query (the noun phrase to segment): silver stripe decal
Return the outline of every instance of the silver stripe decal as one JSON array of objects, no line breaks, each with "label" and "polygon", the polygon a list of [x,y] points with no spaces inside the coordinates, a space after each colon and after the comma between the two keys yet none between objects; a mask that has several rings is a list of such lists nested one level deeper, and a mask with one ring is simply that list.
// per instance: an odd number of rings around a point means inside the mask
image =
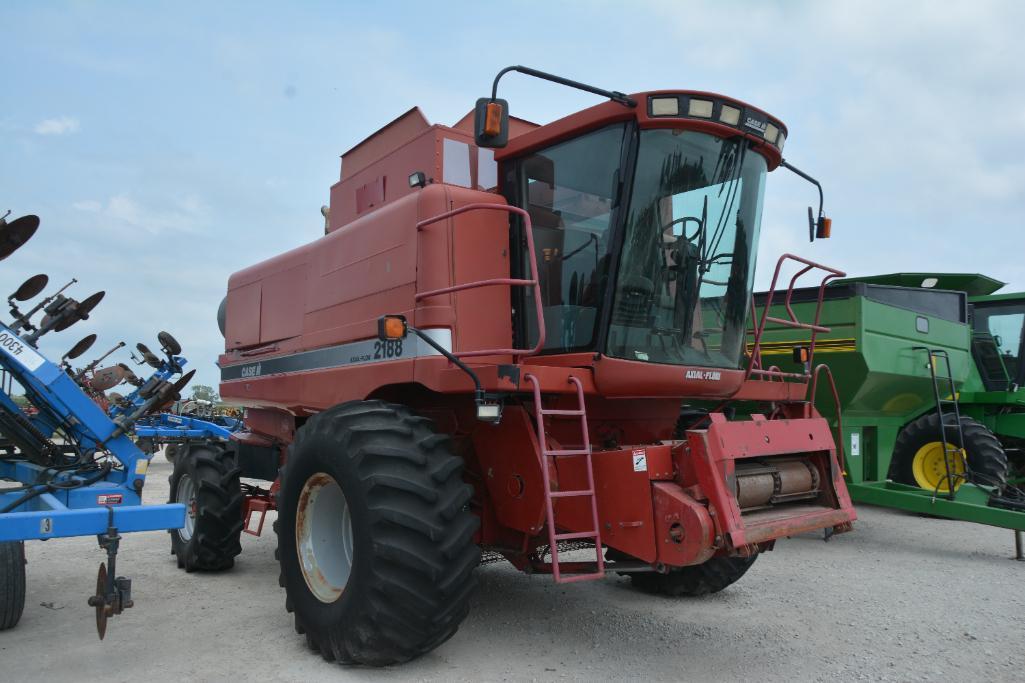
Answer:
[{"label": "silver stripe decal", "polygon": [[[442,355],[416,336],[410,336],[405,339],[392,341],[365,340],[319,349],[224,366],[221,370],[221,381],[257,378],[272,375],[383,362]],[[451,330],[435,328],[423,331],[430,337],[449,352],[452,347]]]}]

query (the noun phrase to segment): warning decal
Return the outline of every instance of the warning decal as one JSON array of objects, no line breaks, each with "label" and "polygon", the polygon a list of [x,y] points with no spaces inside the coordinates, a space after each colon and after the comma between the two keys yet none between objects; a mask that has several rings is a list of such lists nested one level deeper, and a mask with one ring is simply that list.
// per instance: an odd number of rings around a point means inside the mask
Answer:
[{"label": "warning decal", "polygon": [[635,472],[647,471],[646,451],[643,449],[632,450],[633,468]]}]

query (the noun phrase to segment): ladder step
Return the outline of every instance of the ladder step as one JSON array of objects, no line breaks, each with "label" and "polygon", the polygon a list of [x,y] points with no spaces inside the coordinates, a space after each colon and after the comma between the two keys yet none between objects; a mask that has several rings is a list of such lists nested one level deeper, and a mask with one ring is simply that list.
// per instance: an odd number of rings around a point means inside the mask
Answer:
[{"label": "ladder step", "polygon": [[588,489],[584,490],[577,490],[555,491],[550,493],[551,498],[557,498],[577,496],[593,495],[594,493],[593,489]]},{"label": "ladder step", "polygon": [[541,410],[541,414],[547,416],[555,415],[558,416],[584,416],[585,412],[582,410],[554,409],[552,410]]},{"label": "ladder step", "polygon": [[596,580],[605,578],[604,572],[594,573],[578,574],[574,573],[560,576],[558,583],[571,583],[592,580]]},{"label": "ladder step", "polygon": [[590,538],[597,538],[597,532],[592,531],[588,532],[578,532],[558,534],[558,533],[554,535],[554,539],[557,541]]},{"label": "ladder step", "polygon": [[583,455],[589,454],[589,450],[577,449],[571,449],[567,450],[546,450],[542,451],[543,455],[552,456],[560,456]]}]

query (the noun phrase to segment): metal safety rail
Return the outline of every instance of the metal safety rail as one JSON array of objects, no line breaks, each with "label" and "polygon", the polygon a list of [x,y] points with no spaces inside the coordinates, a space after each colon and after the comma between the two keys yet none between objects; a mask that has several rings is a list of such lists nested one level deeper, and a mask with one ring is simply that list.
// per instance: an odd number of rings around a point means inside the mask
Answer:
[{"label": "metal safety rail", "polygon": [[[556,583],[568,583],[603,578],[605,573],[592,463],[592,452],[589,437],[584,394],[582,384],[578,378],[571,376],[567,380],[575,386],[578,405],[576,409],[559,409],[547,410],[543,408],[540,381],[533,374],[526,374],[525,379],[531,383],[533,391],[542,476],[544,489],[545,509],[551,558],[551,572]],[[547,459],[561,456],[580,456],[584,458],[587,484],[587,489],[553,491]],[[572,497],[586,498],[590,508],[592,529],[579,532],[558,532],[554,500]],[[582,448],[549,449],[547,432],[544,422],[546,416],[578,417],[582,433]],[[563,573],[564,568],[574,570],[580,568],[580,563],[570,563],[572,567],[560,562],[558,544],[567,541],[594,541],[596,560],[590,571]]]},{"label": "metal safety rail", "polygon": [[[753,333],[754,340],[751,356],[745,376],[745,381],[753,375],[763,379],[801,380],[806,382],[811,378],[817,334],[830,332],[830,328],[820,325],[825,287],[831,279],[846,277],[846,273],[837,269],[817,263],[786,252],[778,260],[759,322]],[[784,372],[777,369],[762,369],[761,364],[761,340],[767,323],[797,329],[805,329],[811,332],[807,362],[803,373]],[[801,322],[793,311],[791,303],[796,281],[812,270],[820,270],[826,272],[819,284],[814,320],[810,323]],[[769,312],[783,265],[788,260],[805,265],[791,277],[783,302],[788,318],[769,317]],[[752,298],[752,317],[757,318],[754,302]]]},{"label": "metal safety rail", "polygon": [[475,210],[496,210],[522,216],[531,272],[531,279],[505,278],[493,278],[454,285],[418,293],[414,296],[417,302],[435,296],[489,286],[524,286],[533,287],[535,308],[538,325],[538,341],[532,349],[517,349],[511,348],[459,351],[453,351],[453,355],[461,358],[500,355],[511,355],[517,357],[536,355],[544,348],[546,334],[531,219],[528,212],[520,208],[503,204],[485,203],[473,203],[443,213],[417,223],[415,228],[419,231],[446,219]]},{"label": "metal safety rail", "polygon": [[832,371],[826,364],[820,364],[814,368],[808,394],[808,402],[814,404],[819,375],[825,373],[828,379],[830,390],[834,403],[836,418],[836,440],[838,461],[844,478],[848,475],[847,463],[845,449],[841,403],[838,391]]}]

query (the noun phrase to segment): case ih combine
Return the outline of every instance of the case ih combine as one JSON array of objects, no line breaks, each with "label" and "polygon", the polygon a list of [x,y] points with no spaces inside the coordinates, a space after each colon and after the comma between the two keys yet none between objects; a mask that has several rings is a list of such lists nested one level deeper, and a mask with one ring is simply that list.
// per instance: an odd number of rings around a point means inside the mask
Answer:
[{"label": "case ih combine", "polygon": [[[240,552],[239,533],[260,533],[264,512],[275,508],[282,585],[298,631],[326,658],[375,665],[406,661],[449,639],[466,615],[482,548],[527,572],[550,573],[558,583],[600,579],[609,572],[627,573],[639,588],[682,596],[718,591],[738,579],[778,538],[824,528],[828,533],[848,530],[855,517],[829,425],[807,401],[808,385],[819,375],[810,357],[803,372],[761,366],[756,343],[766,322],[822,332],[817,321],[756,315],[750,298],[766,174],[782,165],[783,123],[752,106],[713,93],[668,90],[630,95],[609,92],[519,66],[502,71],[491,95],[454,126],[429,125],[416,108],[343,154],[341,180],[333,187],[325,237],[230,277],[222,322],[221,396],[249,409],[231,448],[198,447],[176,461],[171,500],[187,503],[191,518],[171,539],[180,565],[187,569],[222,569]],[[511,69],[606,97],[608,101],[542,127],[511,117],[496,92],[500,77]],[[821,285],[843,273],[785,254],[777,265],[796,264],[796,278],[814,271]],[[820,209],[808,227],[824,238],[830,228]],[[267,490],[240,483],[240,477],[273,481]]]}]

